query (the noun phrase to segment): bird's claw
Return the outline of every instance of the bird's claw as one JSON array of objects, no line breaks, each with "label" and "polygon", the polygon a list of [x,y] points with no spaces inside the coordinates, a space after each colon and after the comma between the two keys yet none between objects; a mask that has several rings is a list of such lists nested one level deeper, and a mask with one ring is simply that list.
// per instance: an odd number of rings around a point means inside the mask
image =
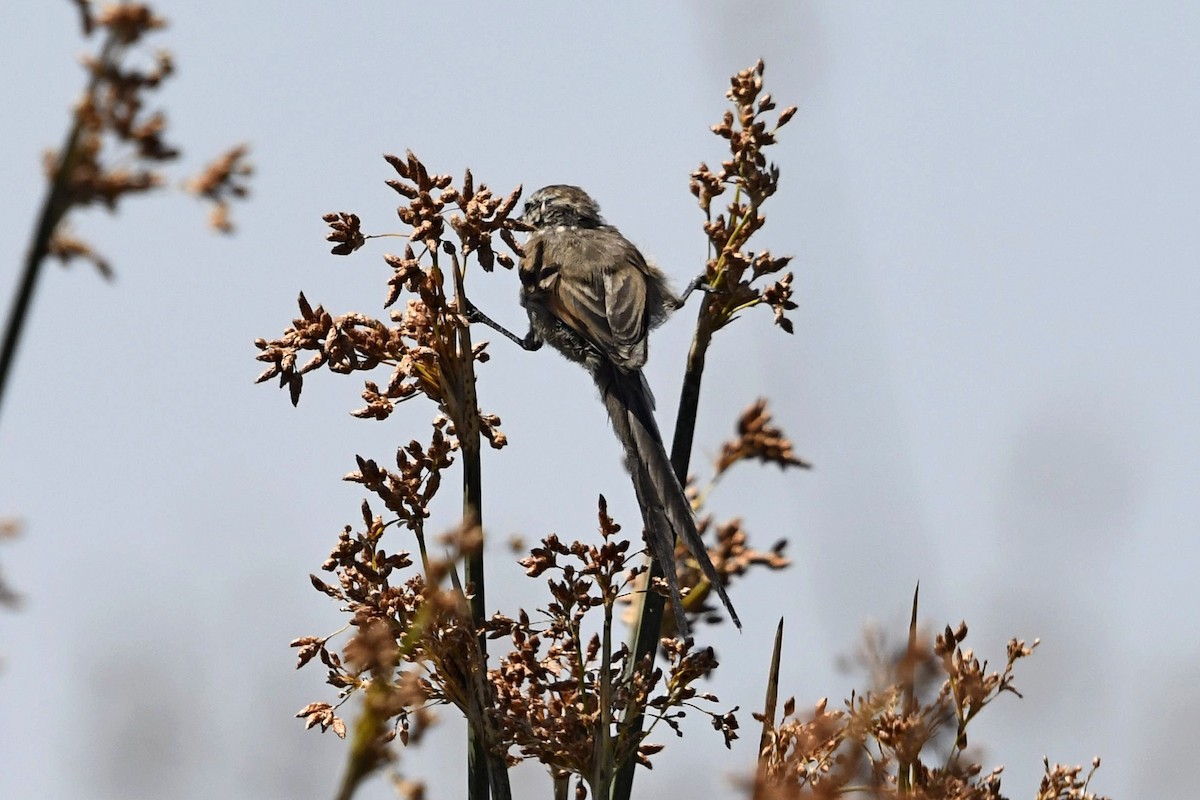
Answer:
[{"label": "bird's claw", "polygon": [[690,281],[676,301],[676,309],[682,308],[685,305],[688,298],[694,291],[699,290],[705,293],[711,292],[712,288],[707,280],[707,272],[702,272]]},{"label": "bird's claw", "polygon": [[483,321],[483,317],[482,313],[469,299],[464,296],[461,300],[462,313],[469,323],[477,323]]}]

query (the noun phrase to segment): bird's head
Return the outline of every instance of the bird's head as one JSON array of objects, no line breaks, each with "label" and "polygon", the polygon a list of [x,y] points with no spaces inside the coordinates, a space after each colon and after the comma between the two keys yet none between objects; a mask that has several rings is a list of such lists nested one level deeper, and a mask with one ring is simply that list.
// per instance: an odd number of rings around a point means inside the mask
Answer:
[{"label": "bird's head", "polygon": [[529,198],[524,207],[520,220],[530,225],[536,230],[559,226],[593,228],[599,227],[605,224],[600,212],[598,204],[580,187],[568,185],[550,185],[535,191]]}]

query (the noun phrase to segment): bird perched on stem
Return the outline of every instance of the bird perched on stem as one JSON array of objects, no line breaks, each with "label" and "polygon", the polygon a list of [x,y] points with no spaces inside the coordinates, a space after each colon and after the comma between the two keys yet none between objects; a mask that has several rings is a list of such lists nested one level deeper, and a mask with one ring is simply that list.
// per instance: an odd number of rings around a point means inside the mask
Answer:
[{"label": "bird perched on stem", "polygon": [[647,359],[647,334],[679,306],[693,286],[679,299],[672,293],[662,272],[647,262],[640,252],[613,226],[606,224],[595,201],[579,187],[553,184],[531,194],[520,219],[533,228],[519,267],[521,303],[529,315],[530,331],[523,339],[506,330],[475,309],[468,308],[469,319],[487,324],[529,351],[548,343],[571,361],[582,364],[595,381],[625,455],[643,517],[648,545],[667,579],[678,626],[685,633],[688,629],[674,566],[675,538],[681,538],[738,627],[742,626],[696,527],[691,505],[673,469],[653,415],[654,400],[641,369]]}]

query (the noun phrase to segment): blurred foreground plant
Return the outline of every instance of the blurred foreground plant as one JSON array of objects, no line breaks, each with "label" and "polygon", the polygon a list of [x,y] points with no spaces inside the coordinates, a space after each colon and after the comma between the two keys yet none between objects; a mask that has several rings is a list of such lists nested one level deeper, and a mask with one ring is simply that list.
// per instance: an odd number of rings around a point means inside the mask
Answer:
[{"label": "blurred foreground plant", "polygon": [[[871,798],[944,798],[948,800],[1001,800],[1001,766],[985,772],[977,752],[968,749],[967,727],[985,708],[1005,692],[1021,697],[1015,686],[1014,667],[1019,660],[1031,656],[1039,642],[1009,641],[1004,668],[993,672],[963,645],[967,634],[966,623],[948,627],[931,642],[917,628],[915,597],[907,647],[889,655],[882,638],[868,634],[861,661],[872,677],[872,689],[852,693],[841,709],[831,710],[823,698],[809,714],[797,714],[794,697],[784,702],[782,718],[776,721],[774,693],[778,680],[778,657],[772,666],[764,712],[753,715],[762,725],[757,772],[751,793],[756,800],[796,800],[861,796]],[[1081,767],[1046,766],[1037,800],[1107,800],[1088,792],[1088,782],[1100,763],[1097,757],[1086,777],[1080,780]],[[776,657],[782,642],[782,623],[776,639]]]}]

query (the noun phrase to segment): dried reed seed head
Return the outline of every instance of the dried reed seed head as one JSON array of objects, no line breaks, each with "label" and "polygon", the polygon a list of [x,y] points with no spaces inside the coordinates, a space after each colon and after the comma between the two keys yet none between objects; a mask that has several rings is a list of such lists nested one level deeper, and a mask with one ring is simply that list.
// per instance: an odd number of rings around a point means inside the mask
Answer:
[{"label": "dried reed seed head", "polygon": [[306,720],[306,730],[320,724],[322,731],[332,729],[337,736],[344,739],[346,734],[346,729],[344,721],[337,717],[332,706],[327,703],[311,703],[299,711],[295,716]]},{"label": "dried reed seed head", "polygon": [[347,255],[365,245],[365,238],[361,231],[361,221],[358,215],[348,212],[334,212],[325,214],[322,218],[332,230],[326,235],[326,241],[335,242],[336,246],[331,249],[331,253],[337,255]]},{"label": "dried reed seed head", "polygon": [[[100,56],[86,56],[81,60],[92,78],[87,91],[76,106],[76,119],[79,131],[72,153],[50,153],[45,162],[52,182],[65,188],[55,191],[57,222],[60,226],[71,207],[98,204],[114,210],[123,196],[149,191],[166,183],[154,165],[178,157],[179,150],[165,142],[166,117],[161,111],[144,113],[145,92],[156,88],[175,71],[172,56],[166,49],[155,52],[148,70],[125,63],[130,54],[141,51],[134,47],[147,33],[165,26],[164,19],[154,14],[146,3],[113,3],[96,12],[87,0],[75,0],[85,35],[90,35],[95,28],[105,29],[106,37]],[[231,183],[221,196],[214,198],[208,221],[216,230],[232,231],[228,202],[231,198],[245,196],[245,186]],[[109,276],[112,270],[82,242],[60,239],[52,254],[62,258],[87,257]],[[104,155],[116,145],[120,146],[120,163],[110,165]]]},{"label": "dried reed seed head", "polygon": [[73,0],[79,13],[82,32],[85,37],[90,36],[95,28],[95,21],[90,0]]},{"label": "dried reed seed head", "polygon": [[[781,270],[790,258],[772,258],[768,252],[753,253],[747,250],[748,241],[766,224],[759,208],[778,188],[779,170],[767,160],[762,150],[776,142],[775,132],[795,115],[795,108],[785,109],[770,128],[762,116],[775,109],[775,103],[769,94],[761,96],[763,68],[761,60],[751,69],[742,71],[733,77],[728,95],[735,108],[724,112],[721,122],[712,127],[714,134],[728,141],[730,157],[722,161],[719,170],[714,171],[704,162],[691,174],[690,189],[707,217],[703,228],[709,240],[711,256],[705,267],[710,288],[702,324],[715,331],[730,322],[740,311],[764,302],[775,311],[775,323],[790,334],[794,326],[785,314],[797,307],[791,299],[791,276],[765,288],[752,287],[752,282]],[[712,200],[732,186],[737,188],[723,212],[713,217]]]},{"label": "dried reed seed head", "polygon": [[767,399],[761,398],[743,412],[737,423],[738,438],[723,443],[720,453],[715,463],[715,473],[719,476],[741,460],[757,460],[764,463],[773,463],[784,469],[788,467],[811,468],[810,464],[795,456],[792,443],[778,427],[772,424],[772,417],[767,411]]},{"label": "dried reed seed head", "polygon": [[210,225],[222,233],[231,233],[234,227],[229,217],[231,200],[243,199],[249,195],[249,188],[245,181],[253,172],[253,166],[246,161],[249,150],[247,145],[238,145],[227,151],[207,166],[201,173],[185,182],[185,189],[196,196],[209,200],[212,204],[210,211]]},{"label": "dried reed seed head", "polygon": [[90,262],[105,279],[110,279],[114,277],[114,273],[110,264],[104,257],[94,250],[90,244],[74,236],[66,225],[61,223],[55,230],[47,246],[47,255],[56,258],[65,266],[69,266],[72,261],[77,258]]},{"label": "dried reed seed head", "polygon": [[[987,773],[964,752],[966,724],[990,701],[1011,687],[1012,658],[1001,675],[983,676],[987,666],[959,647],[967,636],[965,623],[954,629],[947,628],[936,644],[921,636],[912,647],[889,651],[876,636],[867,635],[866,657],[875,661],[876,688],[864,693],[853,693],[846,703],[846,711],[829,712],[823,700],[809,716],[796,717],[794,700],[785,701],[781,722],[771,726],[760,757],[758,777],[760,784],[784,792],[783,796],[818,796],[853,784],[868,785],[881,796],[896,796],[902,767],[928,797],[1000,800],[999,768]],[[940,673],[941,681],[923,678],[914,663]],[[1017,640],[1009,643],[1009,653],[1026,653],[1033,650]],[[951,747],[951,758],[942,752],[948,743]],[[941,654],[949,652],[959,660],[953,661]],[[923,763],[932,759],[943,767]]]},{"label": "dried reed seed head", "polygon": [[358,628],[357,633],[348,641],[343,650],[346,663],[351,667],[360,672],[390,675],[400,661],[400,649],[397,643],[397,633],[384,619],[374,618]]},{"label": "dried reed seed head", "polygon": [[123,3],[105,5],[93,18],[95,26],[108,29],[121,44],[132,44],[148,32],[165,27],[167,20],[154,14],[148,5],[139,3]]},{"label": "dried reed seed head", "polygon": [[[497,699],[497,723],[505,743],[518,749],[523,758],[533,758],[547,764],[555,774],[590,776],[600,711],[596,691],[601,655],[601,639],[596,635],[579,644],[577,634],[588,610],[601,606],[610,608],[626,589],[628,576],[639,574],[626,563],[631,543],[614,538],[620,527],[609,515],[604,497],[598,499],[598,519],[603,541],[600,545],[564,542],[551,534],[522,561],[531,575],[553,574],[547,585],[554,600],[547,608],[548,618],[534,626],[524,611],[515,619],[496,614],[487,625],[490,637],[509,636],[514,646],[490,677]],[[717,666],[711,649],[693,649],[690,642],[668,641],[670,673],[666,678],[649,658],[633,670],[623,668],[631,653],[624,644],[612,656],[611,719],[618,720],[624,711],[651,708],[661,710],[664,723],[678,730],[678,708],[700,701],[712,702],[716,699],[695,689],[693,684]],[[621,737],[617,759],[636,758],[646,760],[661,747]],[[729,741],[736,736],[736,717],[706,711],[714,725]],[[662,694],[653,691],[664,679]]]}]

